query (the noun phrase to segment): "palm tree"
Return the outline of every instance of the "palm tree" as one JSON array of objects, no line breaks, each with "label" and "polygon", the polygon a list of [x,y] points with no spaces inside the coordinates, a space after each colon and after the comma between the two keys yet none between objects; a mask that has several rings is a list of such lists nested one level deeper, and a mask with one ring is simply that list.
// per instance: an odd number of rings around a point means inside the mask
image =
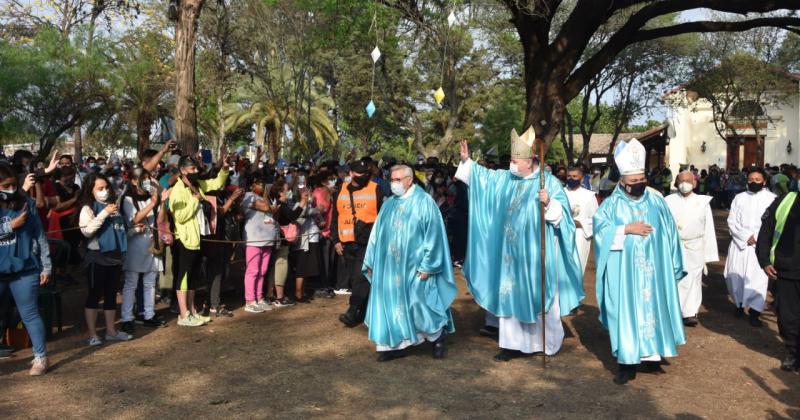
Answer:
[{"label": "palm tree", "polygon": [[271,90],[265,87],[256,79],[245,91],[241,92],[237,103],[239,110],[231,112],[225,123],[231,130],[245,123],[256,124],[256,144],[263,145],[266,139],[270,163],[275,164],[282,152],[281,141],[287,133],[291,134],[292,143],[306,154],[315,146],[320,149],[338,144],[338,135],[331,117],[331,111],[335,106],[331,97],[325,93],[318,92],[324,87],[324,81],[320,78],[312,78],[310,87],[304,95],[286,95],[282,97],[270,94]]}]

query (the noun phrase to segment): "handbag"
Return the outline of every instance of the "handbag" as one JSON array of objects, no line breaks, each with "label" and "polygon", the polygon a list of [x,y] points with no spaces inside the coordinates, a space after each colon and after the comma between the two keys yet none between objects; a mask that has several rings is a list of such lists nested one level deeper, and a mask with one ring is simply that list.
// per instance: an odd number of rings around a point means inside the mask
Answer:
[{"label": "handbag", "polygon": [[283,239],[292,244],[296,242],[299,238],[299,226],[295,223],[290,223],[287,225],[281,226],[281,230],[283,234]]},{"label": "handbag", "polygon": [[353,196],[352,191],[348,191],[351,204],[351,210],[353,215],[354,225],[354,233],[356,245],[357,244],[361,246],[368,246],[370,236],[374,223],[367,223],[362,221],[358,218],[356,214]]}]

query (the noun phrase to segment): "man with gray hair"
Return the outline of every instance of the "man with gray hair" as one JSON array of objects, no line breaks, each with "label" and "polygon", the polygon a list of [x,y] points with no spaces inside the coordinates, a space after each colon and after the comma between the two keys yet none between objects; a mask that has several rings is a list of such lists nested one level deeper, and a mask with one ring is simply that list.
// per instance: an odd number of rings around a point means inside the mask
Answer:
[{"label": "man with gray hair", "polygon": [[688,274],[678,282],[678,289],[684,326],[695,327],[698,323],[697,315],[702,301],[702,276],[707,273],[706,263],[719,261],[713,216],[710,205],[711,196],[693,194],[697,182],[692,171],[682,171],[677,177],[675,182],[678,192],[668,195],[665,200],[676,223],[680,240],[684,263],[684,269]]},{"label": "man with gray hair", "polygon": [[433,357],[439,359],[445,356],[444,334],[454,332],[453,319],[449,308],[456,295],[457,289],[452,270],[446,231],[438,206],[428,194],[413,183],[413,170],[405,165],[397,165],[391,168],[391,189],[393,196],[384,202],[370,236],[362,270],[371,284],[366,314],[364,321],[369,329],[369,339],[375,343],[379,353],[378,362],[385,362],[404,356],[407,347],[429,341],[433,343]]}]

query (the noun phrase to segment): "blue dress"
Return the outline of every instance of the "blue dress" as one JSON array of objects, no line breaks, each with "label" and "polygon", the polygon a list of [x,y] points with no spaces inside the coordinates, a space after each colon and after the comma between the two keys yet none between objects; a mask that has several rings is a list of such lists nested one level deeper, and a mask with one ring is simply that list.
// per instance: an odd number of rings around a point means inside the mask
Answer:
[{"label": "blue dress", "polygon": [[[677,356],[677,346],[685,343],[685,339],[677,284],[685,275],[679,237],[674,220],[664,200],[660,194],[648,188],[641,199],[634,200],[617,187],[609,198],[605,199],[593,217],[595,254],[597,267],[596,288],[601,323],[609,330],[612,352],[620,364],[638,364],[643,357],[658,355],[668,357]],[[618,227],[641,220],[655,229],[649,236],[625,235],[624,245],[621,250],[611,250]]]},{"label": "blue dress", "polygon": [[[371,284],[365,322],[369,329],[369,339],[380,346],[395,347],[405,342],[415,343],[419,341],[419,334],[433,335],[443,329],[449,333],[455,332],[452,315],[449,308],[457,293],[445,228],[439,209],[433,199],[419,187],[413,186],[407,196],[390,198],[383,204],[371,234],[364,261],[363,270]],[[420,280],[418,272],[430,273],[428,280]],[[373,271],[371,277],[367,271],[368,267]]]}]

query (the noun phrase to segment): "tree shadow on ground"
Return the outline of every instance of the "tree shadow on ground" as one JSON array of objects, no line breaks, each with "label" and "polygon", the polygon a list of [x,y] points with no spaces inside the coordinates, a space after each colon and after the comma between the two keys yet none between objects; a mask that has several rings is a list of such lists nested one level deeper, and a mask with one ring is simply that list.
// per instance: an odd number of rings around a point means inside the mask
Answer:
[{"label": "tree shadow on ground", "polygon": [[[450,352],[445,360],[433,360],[428,344],[412,350],[408,357],[388,363],[376,363],[374,346],[366,340],[365,328],[345,329],[329,319],[321,320],[320,315],[332,316],[320,306],[304,313],[287,311],[260,317],[235,317],[219,327],[173,331],[172,339],[156,343],[138,340],[105,349],[102,355],[69,357],[58,362],[64,365],[45,380],[69,383],[66,387],[50,386],[49,399],[71,415],[89,417],[245,416],[255,418],[323,417],[342,418],[360,417],[559,418],[590,416],[665,418],[647,391],[636,387],[611,387],[610,377],[598,376],[586,367],[587,359],[571,351],[553,358],[547,369],[542,369],[536,357],[495,364],[491,359],[496,350],[496,342],[476,334],[483,317],[472,302],[460,302],[453,313],[461,332],[448,338]],[[53,411],[40,407],[33,411],[14,394],[0,404],[0,410],[7,416],[34,416]]]}]

